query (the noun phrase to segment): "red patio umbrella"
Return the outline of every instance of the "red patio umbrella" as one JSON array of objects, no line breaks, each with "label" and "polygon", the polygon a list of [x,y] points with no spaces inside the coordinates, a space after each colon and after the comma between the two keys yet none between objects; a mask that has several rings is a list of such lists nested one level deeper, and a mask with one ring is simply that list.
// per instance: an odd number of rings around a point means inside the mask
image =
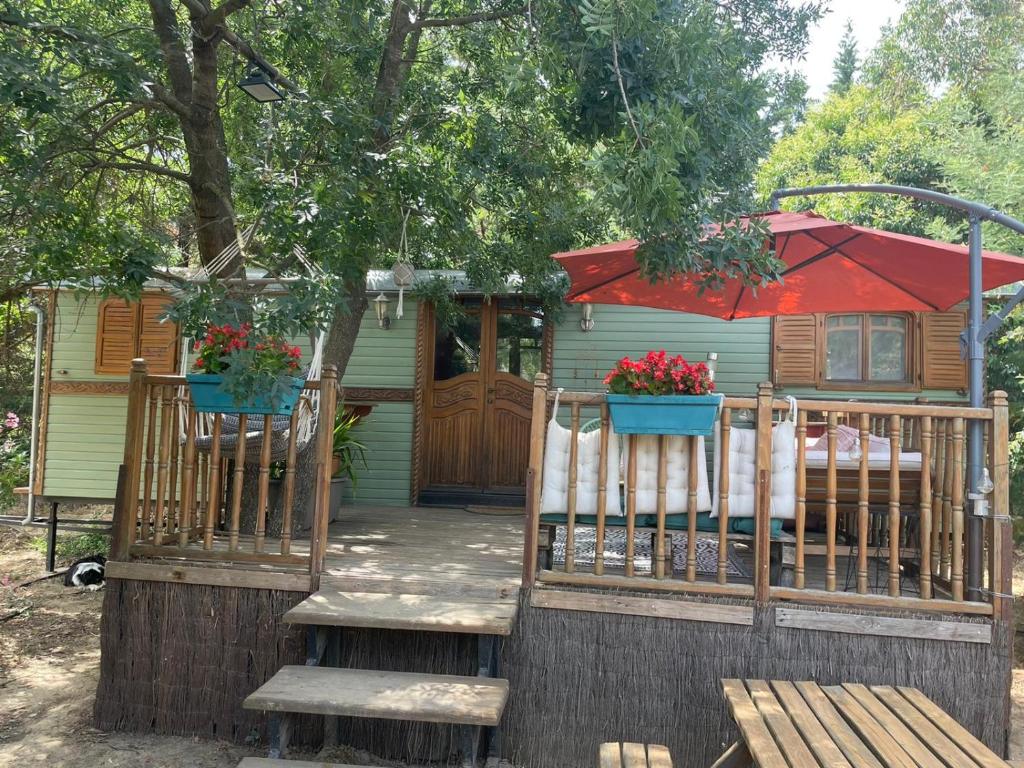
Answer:
[{"label": "red patio umbrella", "polygon": [[[641,276],[635,256],[639,241],[631,240],[552,255],[571,277],[568,302],[634,305],[688,312],[728,319],[823,312],[902,311],[944,311],[968,298],[968,247],[832,221],[812,212],[770,212],[750,216],[768,223],[777,255],[785,264],[782,281],[752,290],[738,280],[728,281],[723,290],[707,290],[700,296],[698,284],[686,275],[653,283]],[[983,290],[1024,280],[1024,259],[987,250],[983,255]]]}]

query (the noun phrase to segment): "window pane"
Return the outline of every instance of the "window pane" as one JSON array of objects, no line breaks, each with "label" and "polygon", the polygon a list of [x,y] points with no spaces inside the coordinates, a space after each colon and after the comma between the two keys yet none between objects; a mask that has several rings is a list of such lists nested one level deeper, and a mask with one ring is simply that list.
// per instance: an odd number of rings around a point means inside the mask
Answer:
[{"label": "window pane", "polygon": [[443,381],[468,372],[478,372],[480,363],[481,335],[481,319],[479,313],[473,312],[458,317],[449,329],[438,328],[435,341],[434,381]]},{"label": "window pane", "polygon": [[906,362],[906,318],[893,316],[872,317],[872,327],[870,339],[870,355],[869,378],[875,381],[905,381],[907,377]]},{"label": "window pane", "polygon": [[827,334],[826,378],[830,380],[858,380],[860,376],[860,368],[861,336],[859,327],[850,329],[830,330]]},{"label": "window pane", "polygon": [[497,315],[496,369],[532,381],[541,370],[542,362],[542,319],[531,314],[517,313],[501,313]]}]

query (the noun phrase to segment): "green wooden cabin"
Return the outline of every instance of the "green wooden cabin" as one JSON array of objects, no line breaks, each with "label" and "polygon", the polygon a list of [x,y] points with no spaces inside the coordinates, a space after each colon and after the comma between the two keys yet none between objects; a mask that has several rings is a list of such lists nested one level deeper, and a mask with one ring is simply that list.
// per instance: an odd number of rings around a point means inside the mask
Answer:
[{"label": "green wooden cabin", "polygon": [[[550,373],[556,388],[600,391],[602,378],[619,358],[661,348],[697,361],[718,353],[717,387],[727,394],[751,395],[760,381],[772,380],[786,394],[837,399],[961,401],[966,380],[957,345],[964,313],[816,316],[752,319],[731,322],[638,307],[594,306],[589,331],[580,306],[565,307],[556,319],[544,318],[539,306],[518,294],[485,298],[452,273],[465,314],[444,328],[430,308],[406,294],[402,318],[397,318],[397,292],[389,271],[376,271],[369,278],[370,303],[343,381],[345,403],[371,407],[358,427],[358,439],[367,446],[368,468],[361,470],[356,503],[402,506],[412,503],[520,503],[527,462],[532,376],[541,369]],[[44,349],[40,439],[34,492],[37,497],[112,500],[124,445],[128,368],[131,358],[145,356],[152,372],[178,373],[182,345],[175,328],[156,321],[166,297],[155,284],[137,306],[69,290],[51,291]],[[384,293],[387,322],[379,322],[372,299]]]}]

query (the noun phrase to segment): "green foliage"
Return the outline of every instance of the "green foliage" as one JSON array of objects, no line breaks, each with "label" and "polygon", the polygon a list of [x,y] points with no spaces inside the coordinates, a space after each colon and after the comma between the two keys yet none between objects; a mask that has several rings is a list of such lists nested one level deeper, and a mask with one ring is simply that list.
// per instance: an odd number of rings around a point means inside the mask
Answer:
[{"label": "green foliage", "polygon": [[[110,547],[110,537],[104,534],[96,533],[84,533],[72,535],[61,535],[57,537],[56,554],[61,561],[72,562],[81,558],[93,555],[99,555],[108,556]],[[45,553],[47,545],[46,538],[41,536],[32,538],[30,542],[31,547],[41,553]]]},{"label": "green foliage", "polygon": [[333,473],[333,477],[347,477],[352,485],[354,491],[357,487],[358,481],[357,463],[365,469],[368,468],[366,457],[366,446],[354,438],[352,433],[354,429],[361,421],[361,416],[340,406],[337,413],[332,439],[332,452],[338,461],[338,469]]},{"label": "green foliage", "polygon": [[830,92],[842,95],[846,93],[854,83],[858,68],[858,61],[857,42],[852,30],[852,23],[848,18],[840,44],[839,49],[833,61],[833,80],[829,87]]},{"label": "green foliage", "polygon": [[430,303],[433,307],[435,323],[439,330],[446,330],[452,328],[455,324],[465,313],[462,303],[457,298],[455,285],[453,280],[442,275],[432,275],[429,279],[418,282],[414,287],[413,295],[419,300]]},{"label": "green foliage", "polygon": [[0,511],[10,508],[15,502],[14,489],[27,485],[29,477],[30,455],[30,430],[15,412],[0,413],[0,488]]}]

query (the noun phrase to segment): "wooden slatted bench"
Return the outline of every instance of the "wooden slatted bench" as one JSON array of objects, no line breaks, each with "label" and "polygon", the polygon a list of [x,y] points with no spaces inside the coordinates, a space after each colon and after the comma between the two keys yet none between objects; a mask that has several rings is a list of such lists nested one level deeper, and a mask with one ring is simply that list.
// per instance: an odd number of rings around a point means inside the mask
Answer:
[{"label": "wooden slatted bench", "polygon": [[903,687],[852,685],[820,686],[813,682],[799,682],[728,679],[722,681],[724,695],[741,736],[715,763],[713,768],[820,768],[1010,768],[1010,764],[1003,760],[917,689]]},{"label": "wooden slatted bench", "polygon": [[666,746],[651,744],[609,742],[601,745],[599,751],[598,768],[672,768],[671,756]]}]

